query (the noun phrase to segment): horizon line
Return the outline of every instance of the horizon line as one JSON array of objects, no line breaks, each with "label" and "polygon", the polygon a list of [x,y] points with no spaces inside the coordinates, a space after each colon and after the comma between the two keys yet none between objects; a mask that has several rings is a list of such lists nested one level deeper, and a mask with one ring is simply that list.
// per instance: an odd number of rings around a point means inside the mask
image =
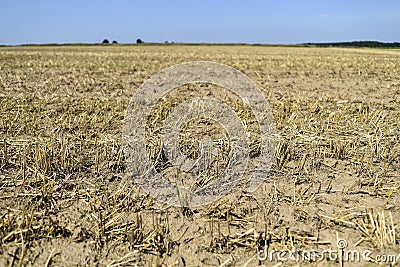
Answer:
[{"label": "horizon line", "polygon": [[60,43],[56,42],[44,43],[31,43],[9,44],[0,44],[2,47],[6,46],[10,47],[15,46],[51,46],[74,45],[102,45],[106,46],[119,45],[249,45],[282,46],[291,46],[324,45],[352,44],[363,43],[374,43],[382,45],[400,45],[400,41],[389,42],[373,40],[353,40],[351,41],[333,41],[313,42],[291,43],[258,43],[236,42],[180,42],[172,41],[156,42],[152,41],[148,42],[144,41],[141,43],[132,42],[124,43],[115,42],[117,43],[107,43],[97,42],[93,43],[89,42],[74,42]]}]

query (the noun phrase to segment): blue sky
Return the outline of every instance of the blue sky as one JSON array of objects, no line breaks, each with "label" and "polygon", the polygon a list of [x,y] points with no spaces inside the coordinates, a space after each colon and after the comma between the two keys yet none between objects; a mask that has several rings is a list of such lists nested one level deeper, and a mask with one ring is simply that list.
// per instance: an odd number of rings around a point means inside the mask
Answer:
[{"label": "blue sky", "polygon": [[67,1],[33,0],[0,0],[0,44],[53,43],[73,43],[77,42],[92,43],[99,43],[105,38],[123,43],[135,42],[137,38],[150,42],[174,41],[179,42],[203,42],[222,43],[226,42],[287,44],[293,43],[361,40],[374,40],[390,42],[400,41],[400,1],[394,0],[331,0],[292,0],[246,0],[239,1],[205,0],[197,1],[185,0],[130,0],[71,0]]}]

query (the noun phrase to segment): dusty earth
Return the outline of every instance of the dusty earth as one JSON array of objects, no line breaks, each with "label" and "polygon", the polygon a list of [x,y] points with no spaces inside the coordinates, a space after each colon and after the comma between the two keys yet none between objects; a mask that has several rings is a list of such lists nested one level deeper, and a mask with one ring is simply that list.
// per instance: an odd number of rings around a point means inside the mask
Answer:
[{"label": "dusty earth", "polygon": [[[267,265],[353,266],[398,265],[400,258],[400,50],[348,49],[301,47],[166,45],[61,46],[0,47],[0,266],[250,266]],[[238,190],[208,205],[195,208],[171,207],[156,201],[133,182],[129,175],[121,145],[121,131],[129,101],[137,88],[148,78],[162,69],[180,63],[198,60],[211,61],[232,66],[249,76],[261,89],[271,108],[279,137],[273,167],[265,182],[253,193]],[[196,155],[196,150],[183,141],[182,149]]]}]

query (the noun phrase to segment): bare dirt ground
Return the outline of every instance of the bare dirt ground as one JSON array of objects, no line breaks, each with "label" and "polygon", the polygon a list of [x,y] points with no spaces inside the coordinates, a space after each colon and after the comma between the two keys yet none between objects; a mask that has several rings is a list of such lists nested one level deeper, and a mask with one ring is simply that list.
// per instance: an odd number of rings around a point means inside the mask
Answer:
[{"label": "bare dirt ground", "polygon": [[[1,47],[0,55],[0,266],[251,266],[266,265],[355,266],[400,265],[400,50],[389,50],[247,46],[151,45],[129,46],[103,46]],[[250,77],[259,87],[269,102],[279,136],[275,163],[267,180],[255,193],[237,191],[206,206],[192,209],[169,207],[156,201],[134,184],[128,175],[121,146],[121,134],[125,111],[134,92],[145,80],[162,69],[180,63],[198,60],[219,62],[236,68]],[[340,250],[344,240],[348,245]]]}]

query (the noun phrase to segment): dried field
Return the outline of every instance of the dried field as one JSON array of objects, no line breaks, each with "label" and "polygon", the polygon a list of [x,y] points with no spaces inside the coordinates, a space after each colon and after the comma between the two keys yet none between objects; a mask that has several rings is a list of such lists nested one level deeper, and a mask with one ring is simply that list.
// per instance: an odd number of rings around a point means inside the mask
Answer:
[{"label": "dried field", "polygon": [[[279,264],[279,256],[286,259],[284,265],[336,266],[365,266],[400,264],[400,50],[388,50],[282,47],[173,45],[151,46],[115,46],[0,47],[0,266],[250,266]],[[266,182],[253,194],[239,190],[209,205],[194,209],[169,207],[156,201],[134,184],[128,175],[121,146],[121,133],[126,109],[136,89],[149,77],[168,66],[198,60],[219,62],[236,68],[250,77],[259,87],[269,102],[279,136],[273,168]],[[333,257],[310,263],[301,258],[297,261],[273,251],[314,251],[320,255],[325,251],[338,249],[338,240],[347,241],[348,246]],[[358,263],[346,257],[348,250],[371,251],[369,263],[361,257]],[[268,248],[269,255],[264,261],[258,251]],[[189,145],[181,144],[188,154],[197,152]]]}]

